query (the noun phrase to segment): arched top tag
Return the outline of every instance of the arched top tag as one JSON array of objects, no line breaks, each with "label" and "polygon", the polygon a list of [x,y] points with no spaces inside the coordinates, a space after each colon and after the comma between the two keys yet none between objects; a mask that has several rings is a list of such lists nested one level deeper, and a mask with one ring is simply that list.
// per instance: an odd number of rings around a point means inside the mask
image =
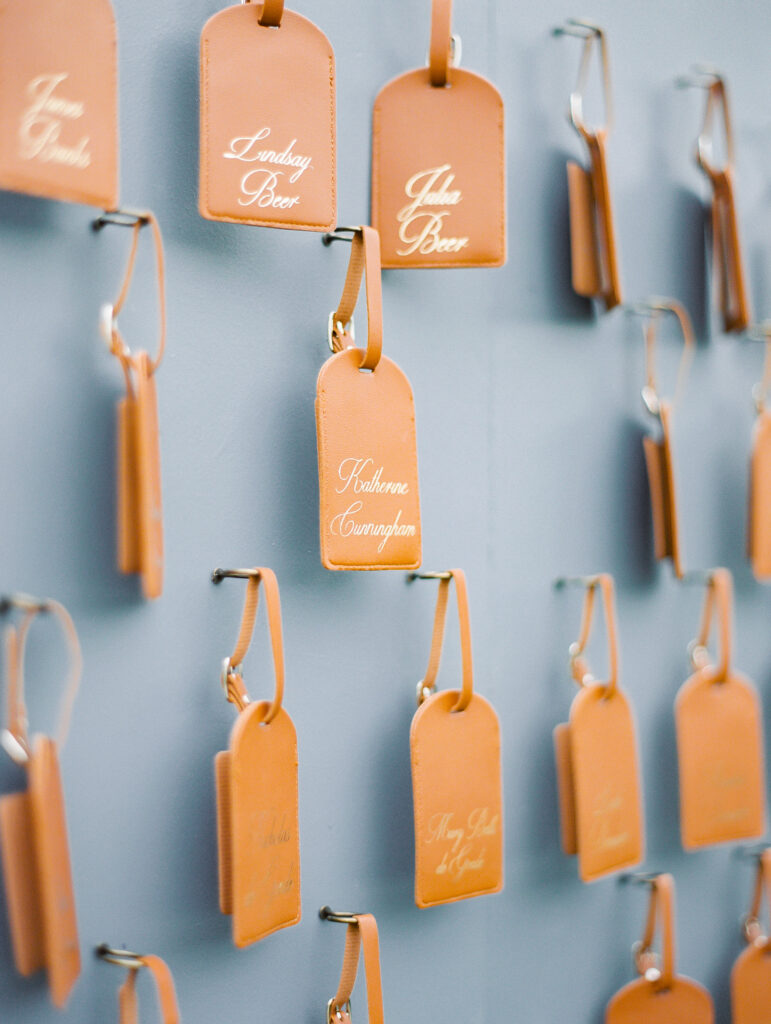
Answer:
[{"label": "arched top tag", "polygon": [[111,209],[118,204],[117,44],[115,20],[110,0],[85,0],[47,5],[44,12],[22,0],[6,0],[0,6],[0,135],[4,141],[0,154],[0,188]]},{"label": "arched top tag", "polygon": [[331,45],[321,30],[308,19],[284,7],[283,0],[266,0],[264,4],[244,3],[225,8],[207,21],[201,34],[200,65],[200,140],[199,211],[207,219],[271,227],[316,231],[330,230],[336,219],[335,63]]}]

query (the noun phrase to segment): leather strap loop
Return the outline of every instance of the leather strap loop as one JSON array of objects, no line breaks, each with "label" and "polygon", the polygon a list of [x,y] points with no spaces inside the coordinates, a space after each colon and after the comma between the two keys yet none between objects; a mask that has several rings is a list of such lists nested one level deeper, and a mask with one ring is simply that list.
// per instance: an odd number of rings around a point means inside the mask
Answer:
[{"label": "leather strap loop", "polygon": [[351,254],[342,296],[333,318],[332,341],[334,351],[338,352],[353,345],[353,341],[345,332],[345,327],[351,319],[357,302],[362,277],[364,273],[368,328],[367,348],[363,353],[360,365],[361,370],[375,370],[380,359],[382,347],[382,296],[380,242],[378,232],[370,226],[359,226],[351,242]]},{"label": "leather strap loop", "polygon": [[279,27],[283,16],[284,0],[263,0],[262,11],[258,20],[260,25],[268,27]]},{"label": "leather strap loop", "polygon": [[56,617],[61,624],[68,646],[70,658],[69,674],[60,705],[59,718],[56,740],[60,751],[66,742],[73,707],[79,686],[82,670],[82,656],[76,629],[68,612],[59,602],[48,599],[44,604],[26,611],[17,630],[9,629],[6,636],[7,694],[7,714],[8,730],[24,751],[29,752],[27,715],[24,694],[24,656],[30,625],[44,611]]},{"label": "leather strap loop", "polygon": [[346,942],[342,970],[337,992],[332,1001],[331,1010],[341,1012],[350,999],[357,975],[360,947],[363,951],[368,1007],[368,1024],[383,1024],[383,1007],[378,932],[375,917],[370,914],[357,915],[356,923],[347,925]]},{"label": "leather strap loop", "polygon": [[120,361],[126,374],[132,358],[131,353],[117,326],[117,317],[124,305],[130,288],[135,266],[141,229],[148,224],[151,228],[155,247],[160,327],[157,354],[150,362],[151,373],[155,373],[161,362],[165,351],[166,331],[165,277],[165,265],[163,243],[159,225],[153,213],[148,210],[138,214],[132,229],[132,241],[126,268],[118,296],[112,307],[111,339],[110,350]]},{"label": "leather strap loop", "polygon": [[[243,613],[239,634],[235,649],[229,660],[234,669],[240,666],[251,643],[257,614],[260,581],[264,587],[275,676],[275,694],[264,720],[267,725],[274,719],[282,704],[284,685],[284,662],[279,588],[276,576],[272,569],[257,566],[248,580]],[[241,674],[230,670],[227,676],[228,699],[242,709],[249,701]]]},{"label": "leather strap loop", "polygon": [[[141,957],[141,965],[149,970],[155,982],[160,1008],[162,1024],[179,1024],[179,1012],[173,978],[167,964],[157,956],[148,955]],[[119,1024],[138,1024],[138,1014],[136,990],[136,978],[139,968],[130,968],[126,980],[119,990]]]},{"label": "leather strap loop", "polygon": [[431,34],[430,39],[429,62],[430,81],[432,87],[444,87],[448,81],[448,71],[450,63],[452,40],[452,0],[432,0]]},{"label": "leather strap loop", "polygon": [[657,991],[669,989],[674,978],[675,966],[674,913],[674,884],[671,874],[659,874],[652,880],[648,911],[644,934],[638,954],[638,970],[641,955],[651,950],[656,932],[657,922],[661,932],[662,952],[659,978],[651,983]]},{"label": "leather strap loop", "polygon": [[606,696],[610,696],[617,690],[618,668],[618,648],[614,590],[614,584],[612,576],[608,574],[601,574],[592,579],[587,586],[584,601],[579,639],[571,648],[571,670],[575,681],[581,686],[590,685],[596,682],[589,670],[586,659],[582,656],[589,639],[592,625],[596,591],[599,589],[602,597],[608,644],[609,670],[609,677],[606,682],[597,684],[605,687]]},{"label": "leather strap loop", "polygon": [[[724,568],[719,568],[712,571],[707,585],[699,634],[694,644],[695,648],[703,651],[703,662],[697,665],[699,669],[708,671],[713,674],[713,681],[717,683],[725,682],[729,676],[732,652],[732,615],[733,593],[732,577],[730,571]],[[717,617],[719,641],[719,656],[716,665],[711,662],[707,653],[707,645],[712,625],[713,616]]]},{"label": "leather strap loop", "polygon": [[449,578],[440,579],[435,613],[430,656],[422,686],[429,691],[434,688],[440,664],[450,583],[455,580],[459,623],[462,661],[462,686],[458,699],[450,711],[459,713],[467,708],[473,696],[473,667],[469,609],[465,575],[462,569],[451,569]]}]

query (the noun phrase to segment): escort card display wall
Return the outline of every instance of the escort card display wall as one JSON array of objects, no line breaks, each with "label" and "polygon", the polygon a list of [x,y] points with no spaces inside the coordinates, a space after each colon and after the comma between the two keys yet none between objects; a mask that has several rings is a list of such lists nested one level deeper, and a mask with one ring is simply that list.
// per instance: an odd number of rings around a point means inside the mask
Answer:
[{"label": "escort card display wall", "polygon": [[[115,406],[126,390],[99,330],[99,309],[118,295],[132,240],[126,228],[90,229],[94,208],[1,190],[0,594],[21,590],[63,602],[77,626],[85,668],[62,762],[82,967],[65,1011],[52,1007],[43,974],[21,979],[14,970],[4,894],[0,894],[0,1019],[3,1024],[116,1021],[119,975],[91,954],[100,942],[161,956],[171,969],[185,1024],[252,1021],[278,1013],[289,1021],[322,1021],[337,978],[346,933],[318,920],[320,906],[375,914],[379,931],[384,1013],[480,1024],[500,1019],[599,1023],[609,999],[634,977],[629,948],[642,932],[648,893],[607,876],[585,885],[563,849],[552,729],[567,718],[576,691],[567,649],[579,634],[583,591],[552,586],[557,576],[605,572],[614,575],[620,688],[635,714],[646,866],[677,881],[677,971],[710,989],[720,1023],[730,1020],[730,968],[744,945],[737,923],[749,905],[755,869],[731,845],[682,850],[674,700],[692,670],[686,648],[697,632],[704,595],[656,557],[643,436],[661,433],[639,396],[647,371],[640,318],[577,296],[572,287],[566,162],[587,163],[586,146],[566,118],[582,43],[551,31],[572,15],[588,14],[606,30],[615,117],[605,150],[624,303],[661,295],[682,302],[693,322],[695,345],[671,426],[680,560],[686,571],[724,565],[734,576],[734,663],[756,686],[767,730],[771,706],[771,590],[753,578],[746,554],[747,484],[755,411],[750,392],[762,374],[764,347],[724,328],[704,238],[713,188],[693,158],[706,95],[674,84],[693,64],[708,61],[726,74],[733,117],[736,208],[754,319],[771,317],[771,228],[768,9],[750,0],[629,4],[598,0],[585,12],[552,0],[531,7],[494,0],[454,0],[452,28],[462,39],[461,65],[492,82],[504,101],[506,265],[455,269],[388,269],[382,275],[383,353],[403,371],[414,396],[423,569],[464,568],[473,642],[474,693],[489,702],[499,722],[504,863],[478,898],[417,908],[410,733],[417,685],[429,659],[437,584],[407,582],[406,571],[332,572],[321,565],[315,405],[318,370],[328,358],[328,312],[337,308],[352,249],[342,241],[325,248],[318,230],[276,231],[199,214],[199,73],[201,30],[220,4],[113,0],[117,25],[120,204],[155,211],[165,244],[167,342],[157,388],[163,498],[163,594],[146,601],[139,577],[116,568]],[[232,940],[239,923],[220,911],[214,757],[226,748],[237,715],[220,687],[223,660],[232,654],[245,585],[210,581],[215,566],[271,566],[280,585],[286,705],[298,737],[301,921],[238,949]],[[372,108],[383,84],[426,62],[430,33],[429,0],[295,1],[290,7],[319,28],[333,49],[337,119],[334,179],[338,225],[366,224],[371,215]],[[54,622],[41,615],[27,658],[27,703],[36,730],[53,733],[67,651]],[[158,284],[150,232],[145,230],[119,329],[129,347],[156,352]],[[263,702],[275,692],[270,643],[263,606],[242,670],[245,692]],[[683,339],[673,316],[659,321],[655,356],[663,395],[674,396]],[[437,690],[461,688],[461,650],[453,585]],[[609,678],[605,624],[598,606],[586,656],[599,679]],[[0,794],[21,791],[25,773],[2,755]],[[583,113],[591,124],[604,117],[593,68]],[[143,1013],[156,1013],[151,976],[136,978]],[[362,970],[351,1001],[354,1024],[367,1017]],[[368,344],[364,289],[356,308],[356,345]]]}]

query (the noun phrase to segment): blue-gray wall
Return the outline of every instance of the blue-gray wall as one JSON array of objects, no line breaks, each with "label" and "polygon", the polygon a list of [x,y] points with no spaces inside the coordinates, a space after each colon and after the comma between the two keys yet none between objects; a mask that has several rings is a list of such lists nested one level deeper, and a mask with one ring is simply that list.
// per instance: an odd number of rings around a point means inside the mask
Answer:
[{"label": "blue-gray wall", "polygon": [[[727,565],[736,576],[736,665],[755,679],[771,709],[771,594],[753,581],[744,559],[747,465],[753,416],[749,390],[761,371],[762,346],[723,338],[708,317],[700,201],[706,188],[691,158],[704,95],[676,90],[672,80],[696,60],[711,60],[728,74],[735,115],[740,215],[757,314],[769,315],[771,7],[753,0],[597,1],[587,12],[550,0],[534,5],[456,0],[465,66],[489,76],[503,92],[507,111],[509,260],[499,271],[388,272],[384,280],[385,350],[410,376],[416,398],[426,567],[463,566],[469,577],[477,688],[496,706],[503,725],[507,887],[501,895],[420,912],[414,906],[408,729],[429,646],[434,588],[405,585],[403,574],[330,574],[319,565],[313,400],[316,375],[326,355],[326,318],[340,292],[349,250],[323,248],[317,235],[211,224],[197,215],[198,36],[217,3],[118,1],[123,203],[153,207],[165,232],[168,266],[168,356],[159,374],[167,559],[166,593],[149,606],[113,567],[113,410],[121,375],[97,335],[98,308],[115,294],[130,236],[115,229],[92,235],[87,209],[0,194],[3,366],[0,388],[0,587],[58,597],[70,608],[80,632],[86,668],[63,764],[85,970],[65,1016],[50,1009],[42,979],[22,981],[12,971],[4,908],[0,906],[0,1017],[4,1024],[113,1021],[120,971],[92,960],[91,947],[104,940],[160,954],[171,964],[187,1024],[280,1018],[319,1024],[338,976],[344,935],[315,916],[321,903],[374,911],[380,925],[386,1014],[414,1020],[600,1022],[605,1001],[632,976],[629,948],[643,926],[645,893],[610,880],[585,887],[559,848],[551,735],[573,698],[566,651],[578,628],[580,596],[550,588],[559,573],[610,570],[617,578],[623,681],[639,715],[650,867],[675,873],[678,899],[678,966],[709,986],[727,1023],[729,969],[740,948],[737,922],[748,900],[752,872],[726,848],[686,855],[680,850],[672,704],[688,669],[684,648],[696,629],[702,595],[651,564],[649,515],[641,449],[642,344],[639,325],[618,311],[598,321],[569,291],[564,157],[581,149],[564,116],[580,44],[550,37],[550,27],[565,16],[588,13],[609,30],[616,113],[608,152],[627,297],[679,296],[694,315],[700,344],[675,425],[683,541],[690,566]],[[278,572],[284,612],[288,708],[299,734],[303,922],[245,951],[235,951],[217,904],[212,757],[225,746],[234,715],[219,689],[219,665],[235,639],[243,593],[240,583],[211,586],[210,569],[228,564],[268,564]],[[368,219],[370,110],[380,85],[426,59],[429,0],[296,1],[334,43],[338,67],[339,221]],[[32,724],[49,728],[62,655],[53,638],[46,658],[29,652]],[[130,345],[153,346],[156,323],[141,296],[152,280],[142,270],[121,323]],[[270,693],[272,677],[262,625],[248,664],[248,684],[256,696]],[[442,666],[445,685],[459,678],[454,626]],[[0,790],[9,792],[21,778],[3,757]],[[674,333],[662,345],[663,368],[674,372]]]}]

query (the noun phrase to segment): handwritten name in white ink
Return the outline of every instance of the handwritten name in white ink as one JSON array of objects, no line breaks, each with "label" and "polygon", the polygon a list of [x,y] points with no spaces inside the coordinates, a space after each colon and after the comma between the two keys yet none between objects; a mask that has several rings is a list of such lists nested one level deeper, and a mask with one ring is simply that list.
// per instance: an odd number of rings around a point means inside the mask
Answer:
[{"label": "handwritten name in white ink", "polygon": [[[288,195],[279,194],[278,188],[289,184],[296,185],[306,170],[312,169],[312,157],[294,152],[298,139],[293,139],[281,150],[264,147],[263,143],[271,134],[271,128],[266,125],[253,134],[232,139],[227,150],[223,154],[224,158],[251,164],[268,165],[254,167],[244,173],[240,182],[241,195],[237,201],[243,206],[256,205],[261,208],[290,209],[299,203],[301,198],[300,194]],[[275,170],[277,166],[288,170]]]},{"label": "handwritten name in white ink", "polygon": [[84,114],[84,104],[56,93],[57,89],[69,76],[65,73],[39,75],[28,84],[26,93],[30,103],[22,112],[19,128],[20,157],[24,160],[36,160],[87,169],[90,164],[89,137],[84,135],[76,143],[67,145],[61,139],[66,122],[79,120]]},{"label": "handwritten name in white ink", "polygon": [[437,167],[421,171],[411,177],[405,185],[405,194],[411,201],[397,213],[399,239],[405,246],[396,253],[406,256],[418,253],[422,255],[459,252],[468,245],[469,237],[446,237],[441,234],[446,219],[452,211],[449,207],[456,207],[463,199],[461,190],[452,187],[455,177],[448,163]]}]

